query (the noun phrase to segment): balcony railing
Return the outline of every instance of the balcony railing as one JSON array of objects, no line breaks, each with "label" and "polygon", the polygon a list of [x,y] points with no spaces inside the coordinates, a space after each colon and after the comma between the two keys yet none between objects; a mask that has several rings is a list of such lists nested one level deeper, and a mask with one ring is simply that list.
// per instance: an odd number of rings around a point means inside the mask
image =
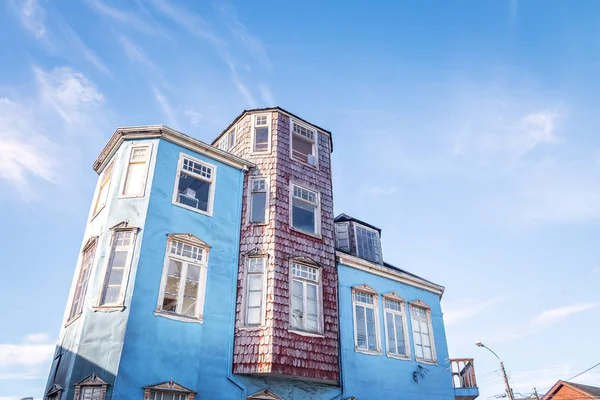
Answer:
[{"label": "balcony railing", "polygon": [[456,389],[477,388],[473,359],[467,358],[462,359],[450,359],[452,377],[455,390]]}]

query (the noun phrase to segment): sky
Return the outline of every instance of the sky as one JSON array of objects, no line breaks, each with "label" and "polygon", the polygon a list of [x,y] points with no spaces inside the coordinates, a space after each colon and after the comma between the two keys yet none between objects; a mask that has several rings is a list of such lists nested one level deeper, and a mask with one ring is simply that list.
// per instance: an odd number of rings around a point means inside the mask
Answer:
[{"label": "sky", "polygon": [[[473,357],[482,400],[503,393],[503,383],[496,358],[473,343],[482,340],[504,360],[513,390],[524,395],[574,376],[600,361],[598,334],[600,327],[600,133],[600,75],[600,3],[594,0],[573,2],[536,0],[379,2],[325,0],[232,2],[212,0],[192,2],[87,0],[81,1],[7,0],[0,4],[0,236],[1,244],[0,325],[0,400],[42,396],[97,178],[91,165],[117,126],[164,124],[209,143],[244,109],[278,105],[334,133],[333,174],[336,213],[344,212],[380,227],[385,261],[446,286],[442,303],[451,357]],[[600,386],[600,366],[573,381]]]}]

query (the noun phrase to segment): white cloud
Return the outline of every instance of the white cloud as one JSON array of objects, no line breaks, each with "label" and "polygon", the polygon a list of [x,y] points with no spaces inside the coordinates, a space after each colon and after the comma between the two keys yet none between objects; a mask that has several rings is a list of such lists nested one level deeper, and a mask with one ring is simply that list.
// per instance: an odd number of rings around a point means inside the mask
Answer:
[{"label": "white cloud", "polygon": [[163,94],[160,90],[155,87],[152,88],[156,100],[159,104],[162,110],[167,117],[168,123],[171,127],[176,128],[178,125],[172,108],[167,98]]},{"label": "white cloud", "polygon": [[194,110],[189,109],[184,111],[184,115],[189,118],[190,124],[195,127],[199,126],[202,118],[202,114]]},{"label": "white cloud", "polygon": [[124,50],[127,57],[131,60],[139,63],[144,65],[152,70],[156,70],[156,65],[150,60],[142,49],[125,36],[121,35],[118,38]]},{"label": "white cloud", "polygon": [[43,342],[32,342],[31,339],[42,339],[42,334],[27,335],[19,344],[0,344],[0,368],[20,366],[34,366],[42,364],[49,364],[55,351],[55,346],[53,343]]},{"label": "white cloud", "polygon": [[168,36],[155,20],[154,22],[150,17],[143,9],[139,9],[134,12],[125,11],[110,6],[100,0],[87,0],[86,2],[90,8],[98,14],[108,17],[112,20],[146,34],[167,37]]},{"label": "white cloud", "polygon": [[43,8],[38,4],[37,0],[16,0],[14,4],[16,6],[22,25],[32,33],[38,39],[42,38],[46,32],[46,28],[44,22],[45,12]]},{"label": "white cloud", "polygon": [[94,84],[87,79],[83,74],[68,67],[60,67],[54,68],[51,72],[47,72],[38,67],[34,67],[34,71],[40,87],[42,97],[51,104],[67,123],[82,123],[90,109],[97,108],[104,100],[102,93],[98,91]]},{"label": "white cloud", "polygon": [[543,324],[545,325],[554,323],[559,321],[572,315],[586,311],[598,307],[599,303],[589,303],[585,304],[581,304],[562,307],[557,308],[544,311],[533,318],[533,325]]},{"label": "white cloud", "polygon": [[66,40],[65,51],[68,53],[74,53],[80,55],[97,69],[101,72],[107,75],[111,75],[109,70],[102,61],[99,56],[88,47],[77,33],[65,22],[60,22],[58,27],[64,37],[65,42]]},{"label": "white cloud", "polygon": [[498,297],[483,301],[466,298],[461,298],[460,302],[451,303],[447,303],[443,306],[446,311],[444,313],[444,321],[446,326],[457,325],[484,313],[490,310],[490,309],[506,300],[506,297]]},{"label": "white cloud", "polygon": [[277,105],[273,94],[269,88],[266,84],[261,84],[258,86],[261,94],[262,99],[264,103],[264,106],[273,106]]},{"label": "white cloud", "polygon": [[0,130],[0,178],[8,181],[21,188],[25,188],[29,176],[40,178],[52,183],[56,182],[55,170],[56,160],[49,156],[46,149],[29,144],[26,140],[20,139],[2,137]]}]

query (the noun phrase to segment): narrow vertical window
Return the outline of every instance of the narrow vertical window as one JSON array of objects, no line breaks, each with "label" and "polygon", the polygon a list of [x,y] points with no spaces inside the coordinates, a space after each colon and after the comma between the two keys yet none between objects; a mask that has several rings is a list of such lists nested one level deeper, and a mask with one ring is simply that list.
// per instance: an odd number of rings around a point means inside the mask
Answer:
[{"label": "narrow vertical window", "polygon": [[322,306],[319,293],[320,281],[320,272],[318,268],[292,262],[292,282],[291,305],[291,328],[311,332],[321,332],[321,327],[320,318]]},{"label": "narrow vertical window", "polygon": [[253,152],[269,152],[270,137],[268,115],[254,115],[254,137]]},{"label": "narrow vertical window", "polygon": [[228,138],[228,149],[230,150],[235,146],[236,142],[236,132],[235,128],[229,132],[227,136]]},{"label": "narrow vertical window", "polygon": [[265,223],[266,221],[267,190],[266,178],[251,178],[251,185],[250,208],[250,223]]},{"label": "narrow vertical window", "polygon": [[266,267],[266,257],[248,257],[247,271],[246,296],[245,325],[249,326],[262,325],[264,288],[264,274]]},{"label": "narrow vertical window", "polygon": [[385,329],[387,341],[387,351],[388,355],[407,357],[407,345],[404,303],[400,301],[384,298],[385,324]]},{"label": "narrow vertical window", "polygon": [[375,296],[372,294],[358,291],[354,291],[353,296],[355,335],[355,345],[357,350],[371,352],[379,352],[378,327],[377,309]]},{"label": "narrow vertical window", "polygon": [[378,263],[382,263],[381,248],[379,233],[377,230],[358,225],[355,224],[356,243],[358,256],[365,259]]},{"label": "narrow vertical window", "polygon": [[82,312],[89,279],[95,256],[96,246],[96,241],[95,239],[87,245],[83,252],[81,265],[70,312],[69,316],[69,320],[71,320],[77,316]]},{"label": "narrow vertical window", "polygon": [[431,330],[430,311],[423,307],[416,306],[411,304],[411,319],[416,360],[435,361],[435,352]]},{"label": "narrow vertical window", "polygon": [[173,197],[173,203],[182,207],[210,215],[212,214],[212,207],[214,192],[214,184],[216,171],[216,167],[181,154],[176,179],[176,185]]},{"label": "narrow vertical window", "polygon": [[101,176],[100,181],[100,185],[95,203],[93,212],[93,216],[97,215],[104,207],[107,201],[110,187],[114,165],[114,160],[106,167]]},{"label": "narrow vertical window", "polygon": [[125,288],[125,283],[127,279],[126,273],[131,261],[131,255],[136,234],[132,231],[124,231],[119,230],[114,233],[113,241],[106,273],[103,285],[99,304],[100,306],[121,304],[123,300]]},{"label": "narrow vertical window", "polygon": [[315,130],[311,129],[292,120],[291,123],[292,127],[291,150],[291,154],[293,159],[306,163],[313,166],[316,166],[317,154],[317,146],[316,141],[318,134]]},{"label": "narrow vertical window", "polygon": [[319,233],[320,219],[320,209],[319,196],[317,192],[292,184],[291,203],[291,223],[292,227],[301,231],[314,235]]},{"label": "narrow vertical window", "polygon": [[181,315],[201,320],[205,287],[206,273],[207,249],[203,246],[195,245],[170,238],[167,251],[161,286],[161,292],[159,296],[158,311]]},{"label": "narrow vertical window", "polygon": [[151,150],[150,146],[135,146],[131,148],[129,162],[126,171],[121,195],[125,197],[140,197],[144,196],[149,161]]},{"label": "narrow vertical window", "polygon": [[349,241],[348,222],[340,222],[335,224],[335,231],[336,247],[343,250],[349,251],[350,249]]}]

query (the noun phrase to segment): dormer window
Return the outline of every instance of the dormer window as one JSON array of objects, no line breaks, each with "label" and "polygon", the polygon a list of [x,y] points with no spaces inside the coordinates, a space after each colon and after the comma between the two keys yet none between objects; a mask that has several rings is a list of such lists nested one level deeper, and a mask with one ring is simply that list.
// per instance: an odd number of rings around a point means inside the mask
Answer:
[{"label": "dormer window", "polygon": [[376,263],[382,263],[381,249],[381,245],[378,231],[361,225],[355,224],[355,232],[357,255],[360,257]]}]

